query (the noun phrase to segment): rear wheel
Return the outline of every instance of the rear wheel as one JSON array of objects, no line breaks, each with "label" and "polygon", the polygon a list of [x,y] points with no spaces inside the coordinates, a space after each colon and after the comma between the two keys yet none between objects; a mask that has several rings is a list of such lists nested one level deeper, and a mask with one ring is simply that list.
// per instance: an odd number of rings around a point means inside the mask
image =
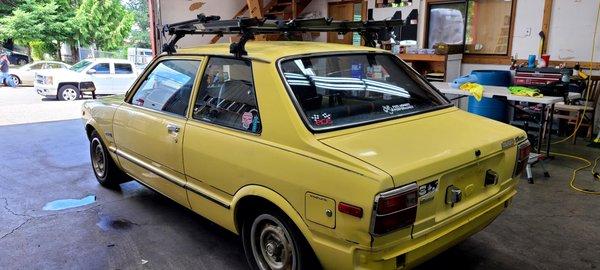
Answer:
[{"label": "rear wheel", "polygon": [[91,132],[90,141],[90,152],[92,167],[97,181],[103,186],[110,188],[115,188],[119,186],[119,184],[130,181],[132,179],[123,172],[117,166],[108,152],[97,132],[95,130]]},{"label": "rear wheel", "polygon": [[312,252],[302,235],[289,218],[284,214],[276,209],[265,209],[261,207],[263,210],[257,212],[247,217],[242,224],[242,240],[246,257],[251,269],[264,270],[283,270],[316,269],[314,261]]},{"label": "rear wheel", "polygon": [[61,87],[60,88],[58,92],[58,98],[59,100],[68,101],[72,101],[78,99],[80,96],[80,92],[78,88],[72,85],[65,85]]}]

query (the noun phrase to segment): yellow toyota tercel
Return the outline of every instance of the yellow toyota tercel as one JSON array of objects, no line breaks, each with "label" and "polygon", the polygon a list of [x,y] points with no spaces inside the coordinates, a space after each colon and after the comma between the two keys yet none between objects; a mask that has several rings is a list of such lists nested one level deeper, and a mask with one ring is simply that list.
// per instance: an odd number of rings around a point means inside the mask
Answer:
[{"label": "yellow toyota tercel", "polygon": [[321,43],[287,41],[283,42],[249,42],[246,46],[248,56],[231,55],[229,44],[204,46],[157,56],[125,96],[112,96],[85,103],[82,108],[95,176],[103,186],[112,187],[133,179],[241,236],[248,263],[254,269],[391,269],[413,267],[486,227],[508,206],[516,192],[517,178],[526,163],[530,148],[524,132],[516,128],[462,111],[451,104],[444,96],[400,59],[385,51],[371,48]]}]

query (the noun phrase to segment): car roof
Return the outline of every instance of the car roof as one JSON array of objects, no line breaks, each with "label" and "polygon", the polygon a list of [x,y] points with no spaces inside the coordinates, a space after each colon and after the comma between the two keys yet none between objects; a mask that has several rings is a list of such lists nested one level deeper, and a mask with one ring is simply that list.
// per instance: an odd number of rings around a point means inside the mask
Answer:
[{"label": "car roof", "polygon": [[30,64],[45,63],[55,63],[68,65],[67,63],[56,61],[41,60],[39,61],[35,61],[30,63]]},{"label": "car roof", "polygon": [[[330,43],[318,42],[288,41],[251,41],[246,44],[245,48],[248,53],[248,57],[262,60],[272,62],[284,57],[297,55],[310,54],[344,52],[373,51],[385,51],[380,49],[369,47]],[[176,54],[197,54],[226,55],[231,56],[230,49],[230,43],[219,43],[178,50]]]},{"label": "car roof", "polygon": [[86,59],[82,59],[85,60],[96,62],[107,62],[122,63],[126,63],[130,64],[130,61],[125,59],[121,59],[105,58],[90,58]]}]

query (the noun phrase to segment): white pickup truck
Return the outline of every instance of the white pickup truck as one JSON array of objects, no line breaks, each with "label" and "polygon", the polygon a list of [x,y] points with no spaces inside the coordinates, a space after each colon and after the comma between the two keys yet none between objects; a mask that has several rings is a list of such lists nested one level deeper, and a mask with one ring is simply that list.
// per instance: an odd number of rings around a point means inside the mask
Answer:
[{"label": "white pickup truck", "polygon": [[92,92],[99,95],[122,94],[126,92],[130,87],[139,74],[133,63],[127,60],[97,58],[83,60],[74,65],[70,69],[60,70],[51,70],[38,72],[35,77],[34,86],[37,93],[46,97],[54,97],[60,100],[75,100],[81,98],[81,92]]}]

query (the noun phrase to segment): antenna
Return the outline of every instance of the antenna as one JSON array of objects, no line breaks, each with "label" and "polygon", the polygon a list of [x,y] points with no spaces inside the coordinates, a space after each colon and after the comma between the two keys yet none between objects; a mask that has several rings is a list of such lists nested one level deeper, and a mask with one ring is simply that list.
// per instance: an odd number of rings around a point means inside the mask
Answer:
[{"label": "antenna", "polygon": [[241,17],[230,20],[220,20],[220,16],[206,16],[203,14],[199,14],[196,19],[165,25],[162,32],[174,37],[169,42],[163,45],[163,51],[172,54],[176,52],[176,43],[182,38],[187,35],[203,35],[212,34],[222,36],[226,34],[233,34],[240,35],[240,41],[230,44],[230,52],[237,57],[241,57],[248,54],[244,47],[247,41],[254,39],[255,35],[262,34],[288,34],[294,32],[298,33],[313,32],[336,32],[340,34],[345,34],[351,32],[357,32],[364,38],[366,46],[375,47],[376,41],[384,38],[384,35],[379,33],[390,33],[394,28],[403,26],[403,20],[363,21],[335,21],[331,18],[304,19],[282,20],[272,20]]}]

